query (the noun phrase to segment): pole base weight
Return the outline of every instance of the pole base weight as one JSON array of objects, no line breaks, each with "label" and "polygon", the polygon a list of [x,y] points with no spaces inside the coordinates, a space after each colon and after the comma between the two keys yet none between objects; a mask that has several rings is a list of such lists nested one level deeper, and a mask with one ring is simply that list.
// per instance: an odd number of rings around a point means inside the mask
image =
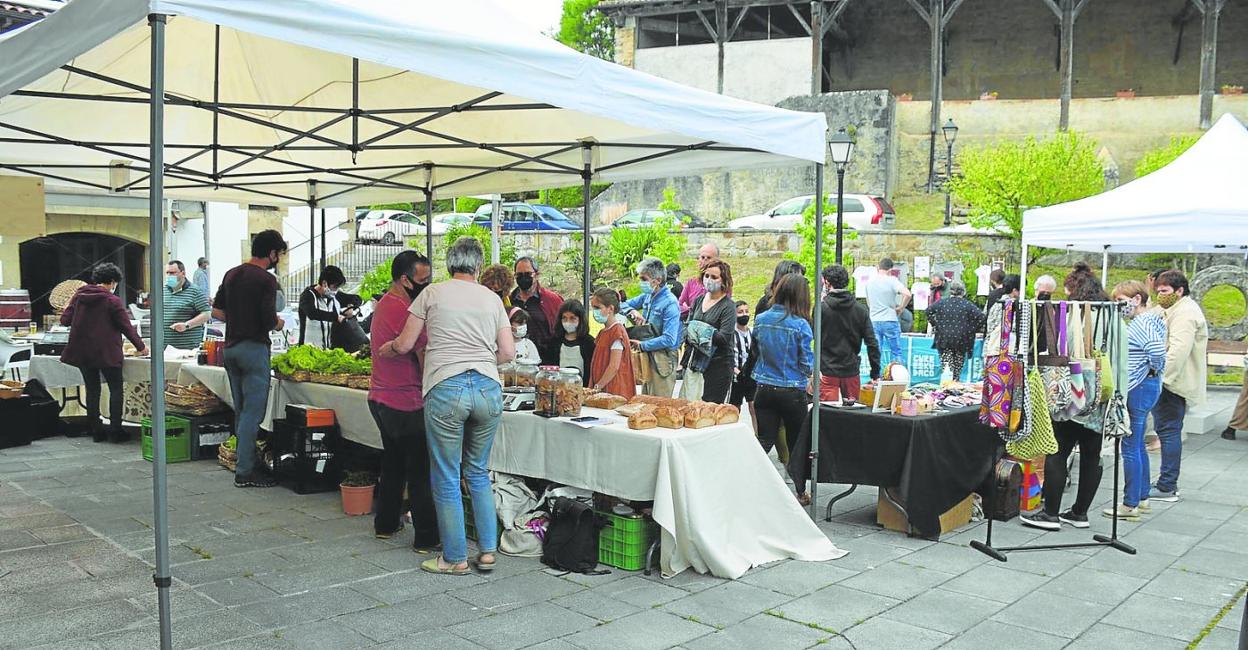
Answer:
[{"label": "pole base weight", "polygon": [[1004,554],[992,547],[978,540],[974,540],[969,543],[971,547],[1000,562],[1008,562],[1007,558]]},{"label": "pole base weight", "polygon": [[1093,539],[1101,543],[1105,544],[1118,550],[1131,555],[1135,555],[1137,552],[1135,548],[1123,542],[1119,539],[1097,534],[1093,536]]}]

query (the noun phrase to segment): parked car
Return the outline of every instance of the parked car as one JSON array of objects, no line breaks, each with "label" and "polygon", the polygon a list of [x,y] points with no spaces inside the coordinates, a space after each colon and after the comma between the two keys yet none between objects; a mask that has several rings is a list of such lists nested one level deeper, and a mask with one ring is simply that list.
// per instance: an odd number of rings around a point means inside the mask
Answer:
[{"label": "parked car", "polygon": [[373,242],[388,245],[403,243],[409,237],[425,234],[425,225],[423,219],[407,211],[395,210],[369,210],[358,221],[357,240],[363,243]]},{"label": "parked car", "polygon": [[[881,196],[858,194],[844,194],[843,199],[844,214],[843,222],[846,227],[856,230],[871,230],[890,229],[895,227],[896,214],[891,204]],[[744,217],[730,221],[727,227],[737,229],[792,229],[801,222],[803,212],[814,202],[814,194],[791,198],[781,203],[762,214]],[[825,215],[825,221],[829,220],[835,223],[836,213]],[[836,199],[834,195],[830,195],[828,201],[834,204]]]},{"label": "parked car", "polygon": [[661,218],[666,217],[672,220],[678,228],[707,228],[712,226],[687,210],[634,209],[623,214],[608,226],[603,226],[593,229],[597,232],[608,231],[612,228],[636,228],[649,227]]},{"label": "parked car", "polygon": [[[502,204],[502,213],[501,226],[504,231],[566,230],[580,230],[583,226],[553,207],[548,205],[519,202],[507,202]],[[492,204],[486,204],[477,208],[473,222],[487,228],[491,227],[492,213]]]},{"label": "parked car", "polygon": [[451,227],[463,225],[472,223],[475,217],[475,213],[446,213],[433,216],[433,235],[441,235],[446,233]]}]

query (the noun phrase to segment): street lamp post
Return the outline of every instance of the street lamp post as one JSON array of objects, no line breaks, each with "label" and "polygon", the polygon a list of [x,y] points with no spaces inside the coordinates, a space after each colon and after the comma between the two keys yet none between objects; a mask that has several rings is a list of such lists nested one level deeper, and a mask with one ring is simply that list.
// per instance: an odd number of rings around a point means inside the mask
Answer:
[{"label": "street lamp post", "polygon": [[942,128],[942,130],[947,147],[945,191],[946,197],[944,219],[944,226],[951,226],[952,216],[950,183],[952,175],[952,152],[959,128],[950,118]]},{"label": "street lamp post", "polygon": [[[837,188],[837,201],[835,259],[837,265],[843,264],[843,210],[844,178],[846,167],[851,158],[855,144],[854,140],[847,132],[845,128],[841,128],[838,132],[832,135],[829,139],[828,145],[830,157],[836,167],[838,183]],[[816,199],[822,203],[824,197],[820,196]]]}]

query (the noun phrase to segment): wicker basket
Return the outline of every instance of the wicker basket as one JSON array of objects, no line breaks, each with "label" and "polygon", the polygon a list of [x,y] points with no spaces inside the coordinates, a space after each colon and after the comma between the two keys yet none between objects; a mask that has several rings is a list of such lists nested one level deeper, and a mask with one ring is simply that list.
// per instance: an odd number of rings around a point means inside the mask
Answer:
[{"label": "wicker basket", "polygon": [[222,401],[206,387],[197,383],[188,387],[172,383],[166,384],[165,398],[169,413],[182,415],[201,416],[223,411],[226,407]]},{"label": "wicker basket", "polygon": [[56,285],[49,295],[49,303],[57,313],[63,312],[78,289],[86,285],[86,282],[79,280],[66,280]]},{"label": "wicker basket", "polygon": [[367,375],[351,375],[348,380],[347,387],[355,389],[367,390],[371,388],[371,377]]},{"label": "wicker basket", "polygon": [[218,449],[218,464],[224,468],[232,472],[236,470],[237,456],[236,452],[227,448],[223,443]]}]

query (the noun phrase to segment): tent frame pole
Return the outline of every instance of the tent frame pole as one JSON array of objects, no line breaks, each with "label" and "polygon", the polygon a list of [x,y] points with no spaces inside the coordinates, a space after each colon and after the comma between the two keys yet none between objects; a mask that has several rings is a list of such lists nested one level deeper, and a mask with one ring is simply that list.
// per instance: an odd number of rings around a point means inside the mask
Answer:
[{"label": "tent frame pole", "polygon": [[158,325],[151,329],[149,348],[152,356],[150,367],[152,391],[152,407],[151,430],[153,453],[153,493],[156,565],[153,580],[157,589],[160,645],[163,650],[172,649],[171,620],[167,483],[167,455],[165,435],[165,402],[164,397],[165,369],[163,361],[164,333],[159,324],[163,322],[164,231],[163,154],[166,15],[153,14],[148,16],[151,33],[150,76],[152,89],[150,95],[150,131],[151,189],[149,193],[149,231],[150,245],[148,253],[149,281],[151,300],[151,320]]},{"label": "tent frame pole", "polygon": [[431,275],[434,271],[435,266],[432,261],[434,255],[433,232],[433,204],[432,173],[432,165],[427,164],[425,167],[427,175],[426,178],[426,186],[424,190],[424,196],[426,231],[426,255],[430,261],[430,265]]},{"label": "tent frame pole", "polygon": [[1028,246],[1025,242],[1022,246],[1019,290],[1021,296],[1026,297],[1028,262]]},{"label": "tent frame pole", "polygon": [[825,164],[815,163],[815,262],[812,306],[814,361],[811,380],[812,384],[811,437],[809,458],[810,466],[809,479],[810,495],[809,513],[812,520],[817,519],[818,505],[818,465],[820,434],[820,391],[821,387],[822,329],[821,307],[822,297],[821,273],[823,258],[823,217]]},{"label": "tent frame pole", "polygon": [[1110,246],[1106,245],[1103,250],[1103,254],[1101,276],[1102,288],[1108,288],[1108,270],[1109,262],[1108,258]]},{"label": "tent frame pole", "polygon": [[592,291],[591,248],[590,216],[591,212],[593,168],[593,142],[585,142],[581,144],[583,160],[582,179],[582,195],[584,210],[582,221],[583,286],[582,295],[583,299],[582,306],[588,313],[590,295]]}]

